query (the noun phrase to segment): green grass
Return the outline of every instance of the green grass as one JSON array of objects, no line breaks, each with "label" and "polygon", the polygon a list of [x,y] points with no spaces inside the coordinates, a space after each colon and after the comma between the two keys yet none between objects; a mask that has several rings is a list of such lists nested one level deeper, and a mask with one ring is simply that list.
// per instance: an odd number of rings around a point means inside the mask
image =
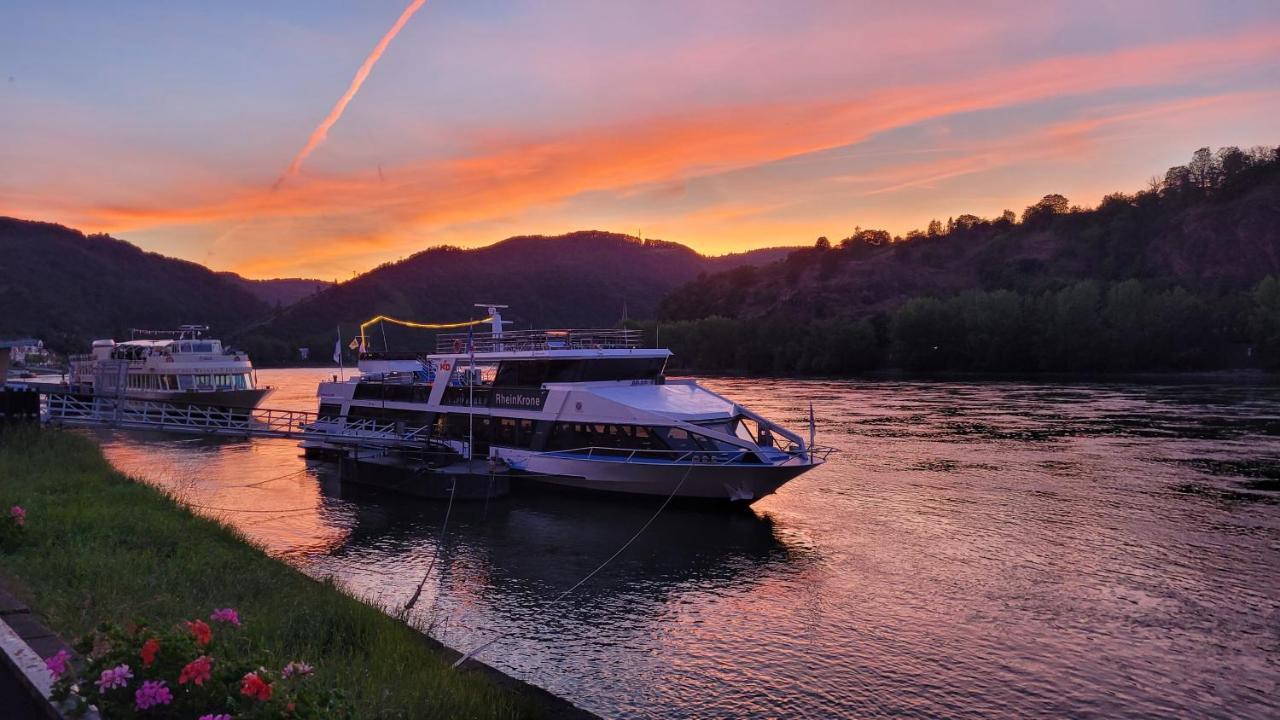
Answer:
[{"label": "green grass", "polygon": [[416,631],[372,608],[269,557],[227,527],[191,513],[154,488],[121,475],[110,466],[91,440],[72,433],[50,430],[0,429],[0,509],[19,503],[28,510],[27,532],[19,548],[0,554],[0,577],[57,632],[68,641],[105,621],[168,624],[184,618],[207,616],[213,607],[237,607],[253,642],[274,658],[305,660],[315,665],[321,680],[341,689],[364,718],[508,718],[537,716],[543,707],[481,675],[457,671]]}]

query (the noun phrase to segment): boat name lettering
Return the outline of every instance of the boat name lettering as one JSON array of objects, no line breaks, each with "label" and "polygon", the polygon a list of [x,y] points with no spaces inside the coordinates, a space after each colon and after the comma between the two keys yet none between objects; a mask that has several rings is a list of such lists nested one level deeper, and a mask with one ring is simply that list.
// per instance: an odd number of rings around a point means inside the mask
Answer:
[{"label": "boat name lettering", "polygon": [[547,396],[547,391],[543,389],[534,390],[516,389],[494,389],[490,406],[500,408],[542,410]]}]

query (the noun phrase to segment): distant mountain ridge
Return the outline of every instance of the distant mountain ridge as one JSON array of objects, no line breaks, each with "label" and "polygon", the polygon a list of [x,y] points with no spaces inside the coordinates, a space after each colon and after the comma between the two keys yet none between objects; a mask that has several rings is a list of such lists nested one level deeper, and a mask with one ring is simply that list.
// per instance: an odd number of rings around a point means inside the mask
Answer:
[{"label": "distant mountain ridge", "polygon": [[[243,334],[242,340],[255,355],[283,363],[303,346],[328,356],[339,326],[350,336],[361,322],[377,315],[443,323],[477,316],[476,302],[492,302],[511,306],[504,316],[514,322],[514,328],[612,326],[625,317],[651,318],[660,300],[674,288],[701,275],[772,260],[790,250],[775,248],[708,258],[681,244],[592,230],[553,236],[517,236],[480,248],[435,247],[383,266],[307,298]],[[429,337],[393,327],[386,329],[391,346],[427,346]],[[384,329],[378,329],[376,339],[381,340]]]},{"label": "distant mountain ridge", "polygon": [[189,323],[209,324],[215,332],[226,333],[242,325],[246,318],[263,317],[271,308],[239,285],[198,264],[144,251],[130,243],[104,235],[88,235],[56,224],[0,217],[0,335],[28,335],[45,340],[51,347],[65,351],[82,351],[90,337],[126,337],[130,328],[168,329]]},{"label": "distant mountain ridge", "polygon": [[295,278],[249,279],[232,272],[219,272],[218,274],[246,290],[271,307],[281,309],[334,285],[334,282],[313,279]]},{"label": "distant mountain ridge", "polygon": [[[624,316],[640,319],[652,317],[659,300],[675,287],[703,275],[783,258],[793,248],[769,248],[715,257],[702,256],[682,244],[657,240],[640,240],[615,233],[584,231],[556,237],[518,236],[476,249],[437,246],[337,285],[319,280],[294,278],[255,280],[147,251],[107,235],[90,235],[52,223],[0,217],[0,336],[40,336],[58,350],[80,351],[95,337],[125,337],[131,327],[162,329],[189,323],[205,323],[224,338],[243,344],[265,362],[283,363],[298,359],[297,347],[326,348],[320,356],[328,357],[339,324],[350,334],[360,322],[378,314],[430,320],[454,320],[475,316],[477,300],[512,305],[508,316],[520,326],[613,325]],[[421,343],[427,340],[420,335],[404,337],[403,342]]]}]

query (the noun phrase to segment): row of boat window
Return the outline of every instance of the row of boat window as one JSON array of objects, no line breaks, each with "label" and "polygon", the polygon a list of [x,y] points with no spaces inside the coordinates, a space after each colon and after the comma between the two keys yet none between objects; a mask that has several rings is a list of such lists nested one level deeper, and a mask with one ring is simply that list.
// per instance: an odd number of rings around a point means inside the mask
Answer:
[{"label": "row of boat window", "polygon": [[[487,405],[489,396],[485,394],[488,387],[531,388],[541,387],[544,383],[641,380],[657,381],[661,378],[666,362],[665,358],[624,358],[598,359],[542,359],[511,361],[501,361],[495,372],[489,367],[478,382],[484,384],[474,389],[476,405]],[[363,382],[356,385],[354,399],[426,403],[432,389],[424,383],[399,383]],[[443,404],[470,405],[472,389],[455,387],[448,390],[443,400]]]},{"label": "row of boat window", "polygon": [[[432,425],[432,436],[462,441],[473,436],[478,450],[492,445],[541,451],[563,451],[597,447],[597,452],[628,454],[634,451],[665,455],[668,451],[685,452],[715,452],[726,458],[741,454],[740,447],[683,428],[601,423],[557,422],[463,413],[438,413],[359,406],[351,406],[348,416],[349,420],[374,420],[380,423],[403,423],[404,429]],[[318,414],[331,421],[340,420],[341,408],[336,404],[321,404]],[[752,456],[747,452],[742,459],[749,461]]]},{"label": "row of boat window", "polygon": [[122,344],[113,349],[111,353],[113,359],[124,360],[139,360],[156,355],[169,355],[175,352],[185,353],[211,354],[220,352],[220,347],[215,350],[215,344],[210,342],[184,342],[162,347]]},{"label": "row of boat window", "polygon": [[502,361],[497,370],[494,385],[502,387],[539,387],[545,383],[633,380],[656,380],[662,375],[667,358],[638,358],[622,357],[617,358],[567,359],[545,359]]},{"label": "row of boat window", "polygon": [[215,374],[181,375],[142,374],[129,374],[126,386],[133,389],[166,390],[188,390],[210,388],[243,390],[251,388],[249,375],[244,373],[221,373]]}]

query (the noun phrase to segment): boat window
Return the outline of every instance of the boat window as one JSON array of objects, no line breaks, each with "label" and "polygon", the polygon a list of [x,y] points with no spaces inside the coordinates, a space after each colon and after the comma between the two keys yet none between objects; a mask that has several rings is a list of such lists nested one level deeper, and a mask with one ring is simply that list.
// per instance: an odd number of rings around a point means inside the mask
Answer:
[{"label": "boat window", "polygon": [[209,353],[213,352],[213,347],[212,343],[203,342],[199,343],[192,343],[192,351],[196,353]]},{"label": "boat window", "polygon": [[367,382],[358,383],[354,393],[354,399],[378,400],[407,402],[427,402],[430,392],[430,387],[422,384]]},{"label": "boat window", "polygon": [[490,417],[486,415],[476,415],[470,416],[466,413],[441,413],[435,417],[433,433],[440,437],[464,441],[473,436],[475,443],[474,453],[479,453],[487,450],[490,439]]},{"label": "boat window", "polygon": [[570,450],[586,448],[600,448],[630,452],[635,451],[650,451],[666,449],[657,438],[651,429],[641,426],[608,424],[595,424],[558,422],[553,425],[546,444],[546,450]]},{"label": "boat window", "polygon": [[190,343],[184,342],[179,344],[179,352],[185,353],[190,352],[190,347],[191,347]]},{"label": "boat window", "polygon": [[495,417],[493,421],[493,443],[506,446],[521,448],[528,448],[531,444],[534,428],[534,420],[518,418]]},{"label": "boat window", "polygon": [[194,376],[188,375],[179,375],[177,377],[179,389],[188,390],[193,388],[195,384],[194,381]]},{"label": "boat window", "polygon": [[403,422],[407,428],[415,428],[431,425],[431,413],[389,408],[371,407],[354,405],[349,408],[347,417],[354,420],[363,419],[373,420],[382,423],[390,423]]},{"label": "boat window", "polygon": [[664,427],[655,428],[655,432],[665,443],[671,450],[686,451],[702,449],[692,435],[686,430],[682,428]]},{"label": "boat window", "polygon": [[341,405],[334,403],[322,403],[319,407],[318,414],[320,418],[334,420],[339,419],[341,415]]},{"label": "boat window", "polygon": [[614,358],[566,359],[534,359],[504,360],[499,367],[493,384],[503,387],[539,387],[545,383],[638,380],[657,380],[665,369],[666,358],[643,358],[620,357]]}]

